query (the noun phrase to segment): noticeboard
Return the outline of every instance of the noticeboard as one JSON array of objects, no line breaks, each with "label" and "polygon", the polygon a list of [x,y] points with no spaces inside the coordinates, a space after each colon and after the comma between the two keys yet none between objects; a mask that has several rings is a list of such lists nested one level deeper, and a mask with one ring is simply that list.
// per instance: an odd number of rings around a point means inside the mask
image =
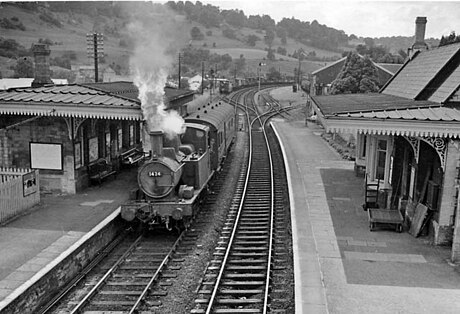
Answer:
[{"label": "noticeboard", "polygon": [[35,171],[33,171],[26,174],[22,175],[23,187],[23,196],[25,197],[32,194],[36,193],[38,189],[37,180]]},{"label": "noticeboard", "polygon": [[63,170],[62,153],[62,144],[43,143],[30,142],[30,163],[32,169],[40,169],[59,170]]}]

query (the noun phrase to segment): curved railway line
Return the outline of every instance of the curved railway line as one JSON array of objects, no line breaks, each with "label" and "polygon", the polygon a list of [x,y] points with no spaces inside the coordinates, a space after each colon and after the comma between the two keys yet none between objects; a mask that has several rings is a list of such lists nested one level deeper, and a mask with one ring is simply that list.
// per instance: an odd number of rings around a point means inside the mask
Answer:
[{"label": "curved railway line", "polygon": [[[254,100],[254,92],[247,92],[245,96],[245,107],[250,131],[249,158],[246,176],[241,188],[241,193],[237,195],[239,205],[231,210],[228,216],[212,261],[210,263],[199,291],[200,297],[195,301],[197,305],[190,313],[266,313],[272,308],[283,308],[284,299],[276,298],[281,289],[275,289],[273,278],[275,270],[282,270],[286,262],[286,221],[284,197],[285,177],[279,174],[285,170],[276,167],[277,175],[275,171],[272,149],[279,154],[273,138],[269,141],[266,130],[266,123],[272,115],[277,114],[280,109],[279,104],[274,102],[268,103],[269,109],[263,115],[258,115],[258,110]],[[278,160],[277,164],[284,164]]]}]

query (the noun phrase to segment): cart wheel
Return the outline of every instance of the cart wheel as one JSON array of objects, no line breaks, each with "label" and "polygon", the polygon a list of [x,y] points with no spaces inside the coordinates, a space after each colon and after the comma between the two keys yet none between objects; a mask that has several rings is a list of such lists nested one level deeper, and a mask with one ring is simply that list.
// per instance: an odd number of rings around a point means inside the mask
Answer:
[{"label": "cart wheel", "polygon": [[396,231],[399,233],[401,233],[403,228],[401,224],[398,224],[396,228]]}]

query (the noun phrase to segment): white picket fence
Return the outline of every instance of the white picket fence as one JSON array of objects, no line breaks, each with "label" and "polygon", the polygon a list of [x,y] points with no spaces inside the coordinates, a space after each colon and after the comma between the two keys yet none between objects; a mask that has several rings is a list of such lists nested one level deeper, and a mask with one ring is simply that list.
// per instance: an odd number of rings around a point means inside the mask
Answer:
[{"label": "white picket fence", "polygon": [[32,207],[40,202],[39,175],[39,171],[37,170],[10,168],[0,168],[0,224],[11,218]]}]

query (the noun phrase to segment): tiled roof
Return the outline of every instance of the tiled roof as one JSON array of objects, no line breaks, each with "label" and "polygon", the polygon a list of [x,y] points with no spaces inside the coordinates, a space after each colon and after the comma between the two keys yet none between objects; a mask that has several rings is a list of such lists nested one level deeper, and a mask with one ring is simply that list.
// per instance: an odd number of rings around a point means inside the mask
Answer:
[{"label": "tiled roof", "polygon": [[408,120],[431,121],[453,121],[460,122],[460,111],[454,108],[442,107],[434,107],[432,108],[414,108],[377,111],[373,111],[354,113],[349,113],[339,114],[336,116],[340,117],[363,118],[367,119],[371,118],[382,119],[395,119]]},{"label": "tiled roof", "polygon": [[448,62],[460,49],[460,44],[453,44],[434,49],[420,52],[411,60],[407,62],[398,74],[387,84],[382,91],[382,93],[406,98],[409,99],[415,99],[440,72],[441,70]]},{"label": "tiled roof", "polygon": [[79,85],[71,84],[73,85],[48,86],[37,88],[18,88],[0,92],[0,114],[7,114],[40,115],[92,118],[133,119],[140,120],[142,116],[139,103],[131,100]]},{"label": "tiled roof", "polygon": [[440,103],[444,103],[449,100],[449,97],[459,89],[460,85],[460,67],[459,65],[453,72],[430,97],[429,100],[432,101]]},{"label": "tiled roof", "polygon": [[428,101],[417,101],[395,96],[376,93],[368,93],[366,94],[342,94],[338,95],[316,96],[311,97],[324,116],[332,116],[343,113],[360,112],[376,111],[400,109],[429,107],[434,106],[439,106],[439,104]]},{"label": "tiled roof", "polygon": [[[137,102],[139,102],[138,95],[138,89],[132,82],[122,81],[117,82],[91,83],[81,84],[84,86],[95,89],[99,90],[119,96],[128,98]],[[165,87],[164,90],[166,99],[169,101],[192,94],[194,93],[191,91],[181,89],[177,89],[169,87]]]},{"label": "tiled roof", "polygon": [[119,96],[128,98],[134,101],[139,102],[138,95],[138,89],[132,82],[122,81],[116,82],[92,83],[86,83],[81,85],[86,87],[99,90],[108,93]]}]

